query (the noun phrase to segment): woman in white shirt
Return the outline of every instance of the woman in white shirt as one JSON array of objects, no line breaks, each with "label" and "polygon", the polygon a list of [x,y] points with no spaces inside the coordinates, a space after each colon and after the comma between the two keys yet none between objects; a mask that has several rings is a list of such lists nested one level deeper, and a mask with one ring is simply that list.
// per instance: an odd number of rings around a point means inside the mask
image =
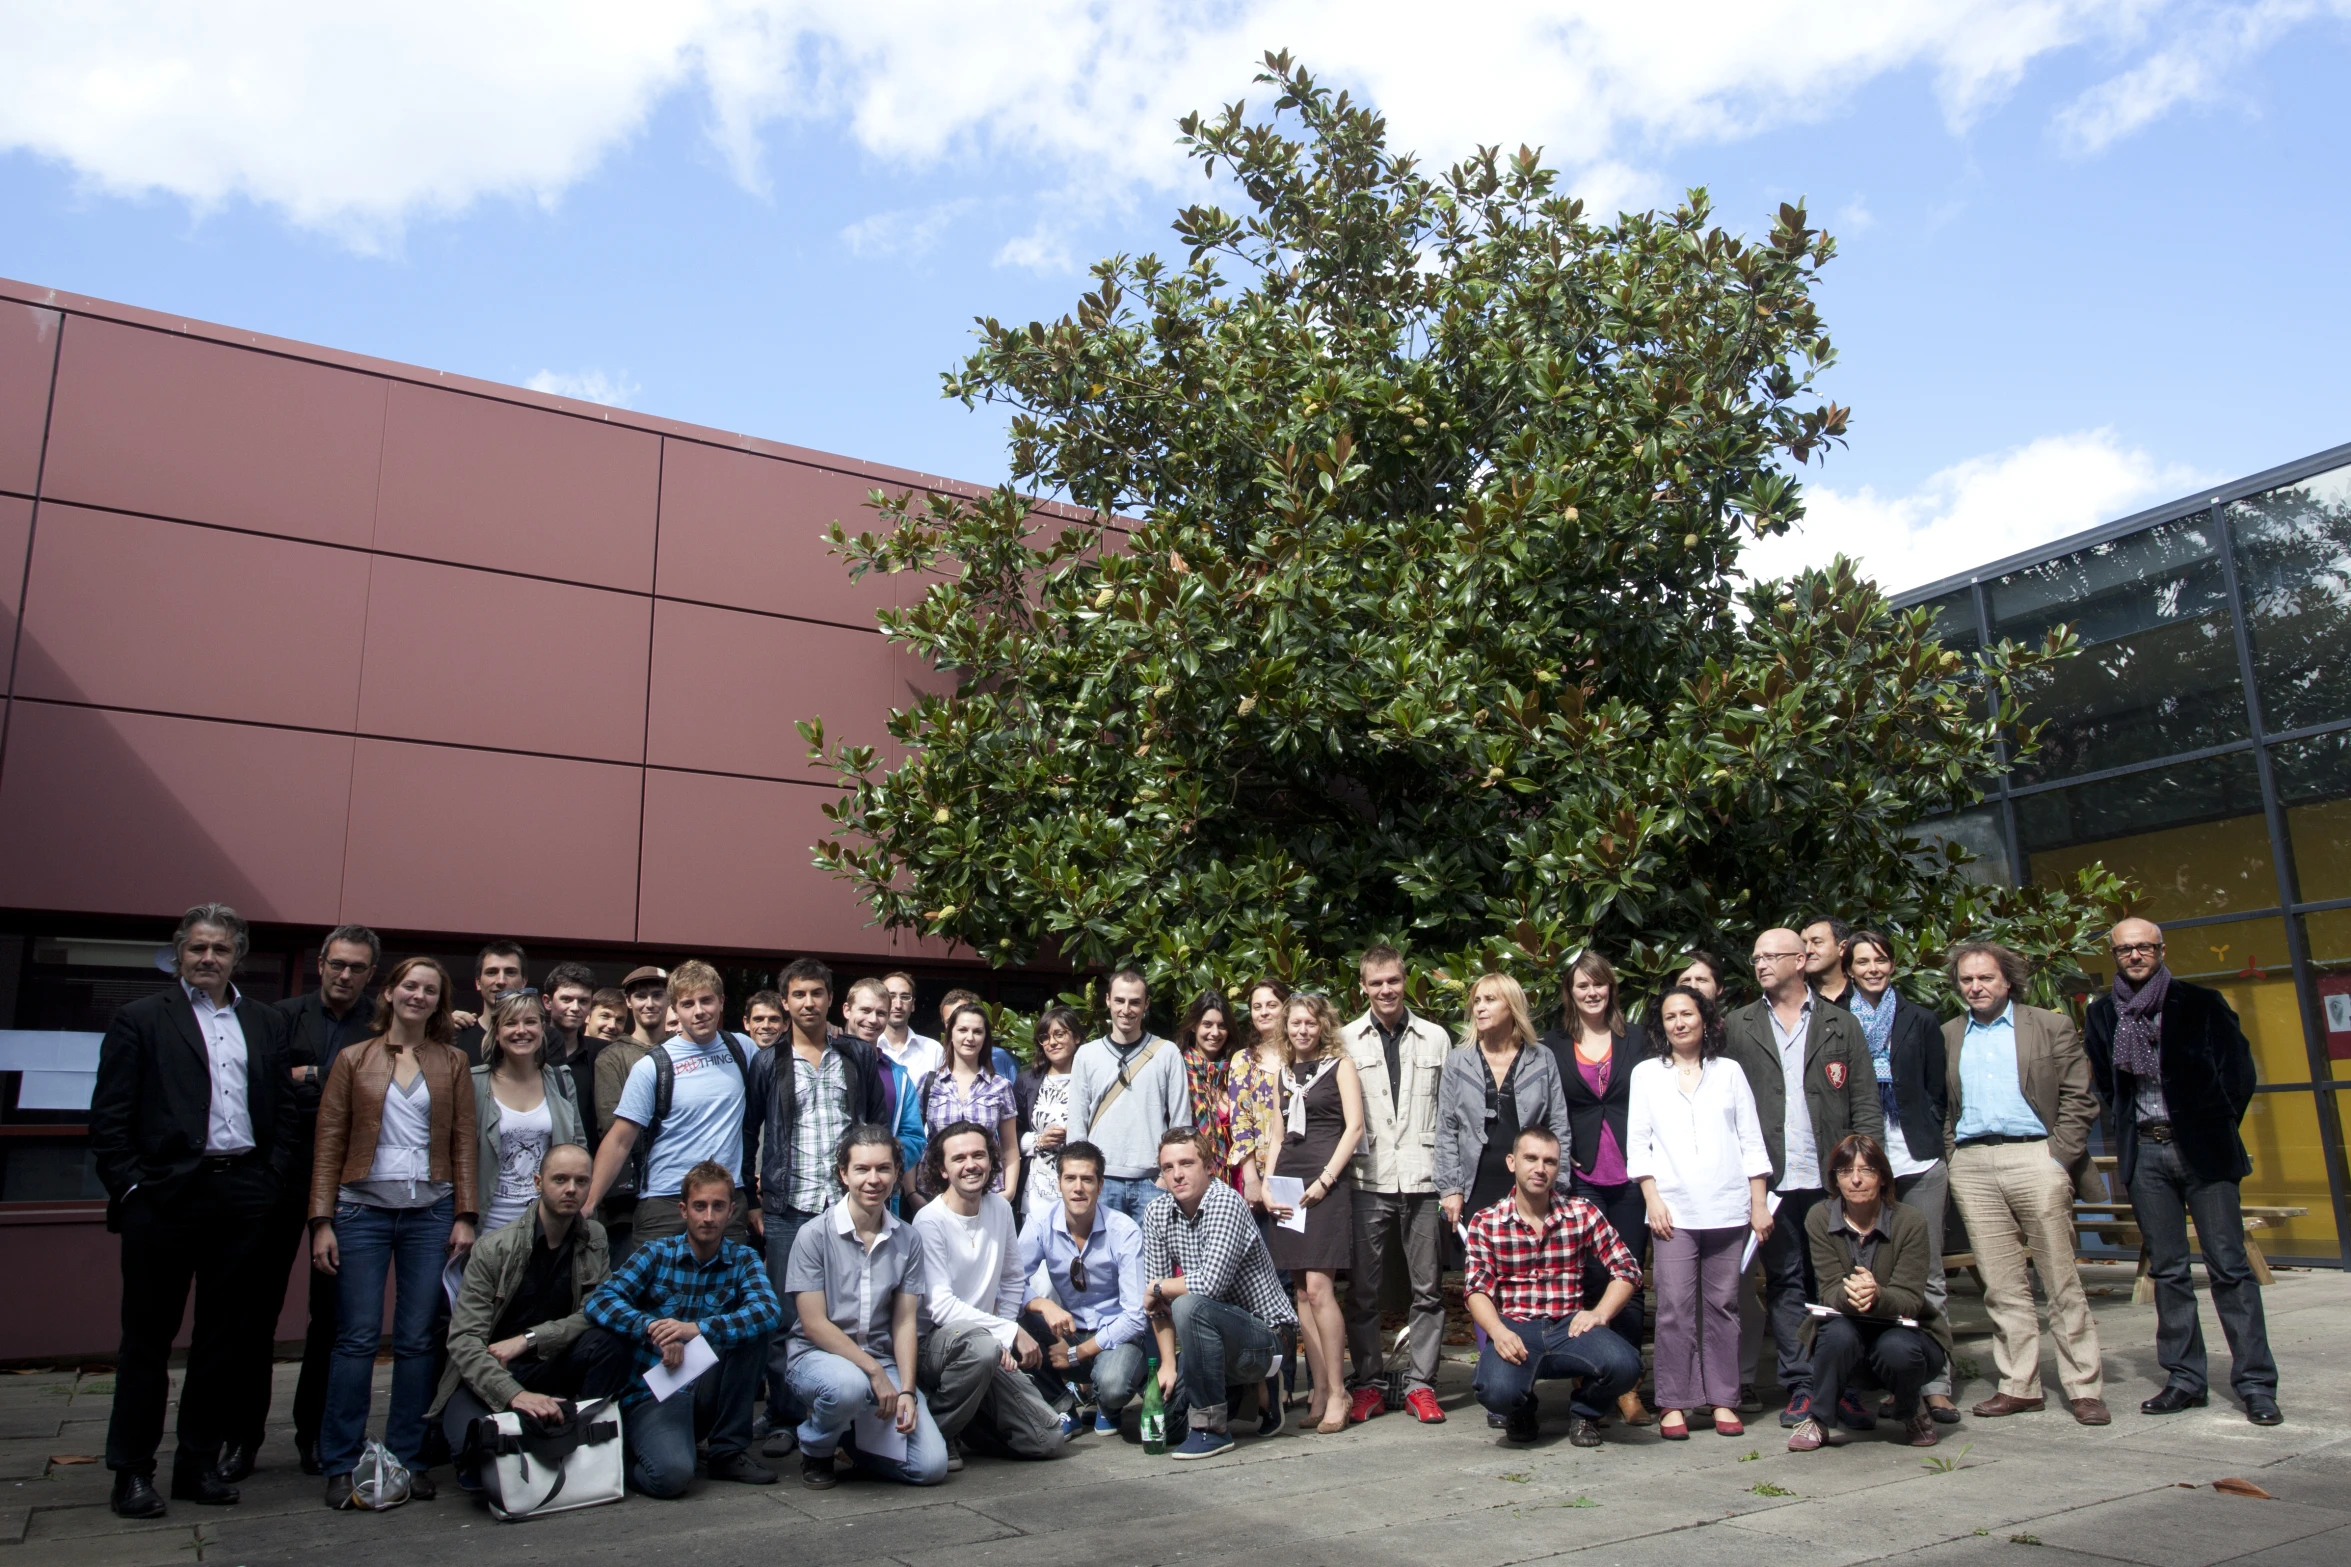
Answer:
[{"label": "woman in white shirt", "polygon": [[1724,1026],[1710,997],[1679,983],[1659,998],[1656,1017],[1661,1053],[1633,1068],[1628,1109],[1627,1174],[1641,1184],[1654,1243],[1654,1378],[1662,1438],[1683,1441],[1688,1435],[1686,1411],[1712,1405],[1715,1430],[1730,1437],[1744,1434],[1735,1409],[1739,1385],[1739,1280],[1750,1235],[1758,1245],[1774,1226],[1765,1195],[1771,1168],[1751,1090],[1740,1066],[1720,1056]]},{"label": "woman in white shirt", "polygon": [[526,1213],[536,1197],[536,1178],[548,1149],[565,1143],[585,1147],[584,1127],[572,1094],[569,1072],[549,1065],[544,1055],[545,1017],[538,992],[527,990],[505,994],[489,1012],[485,1026],[494,1044],[486,1061],[472,1070],[479,1148],[477,1167],[487,1199],[483,1233],[500,1228]]}]

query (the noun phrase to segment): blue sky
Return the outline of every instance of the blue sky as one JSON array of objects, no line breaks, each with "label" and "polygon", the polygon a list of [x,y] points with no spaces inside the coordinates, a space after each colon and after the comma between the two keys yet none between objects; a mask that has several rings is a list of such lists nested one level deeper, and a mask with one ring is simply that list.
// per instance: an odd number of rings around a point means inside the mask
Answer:
[{"label": "blue sky", "polygon": [[1545,144],[1573,186],[1604,206],[1653,204],[1705,183],[1725,223],[1759,226],[1779,201],[1803,195],[1842,244],[1822,297],[1842,358],[1826,389],[1855,410],[1851,446],[1811,473],[1815,518],[1804,536],[1757,552],[1758,570],[1849,549],[1892,586],[1924,580],[2351,437],[2348,152],[2351,0],[1973,0],[1653,5],[1515,0],[1439,13],[1383,0],[1160,4],[692,0],[651,8],[587,0],[419,0],[381,14],[254,0],[191,8],[96,0],[68,8],[0,2],[0,275],[477,376],[588,394],[665,415],[975,480],[1002,472],[998,422],[939,399],[938,374],[964,353],[975,313],[1025,320],[1065,311],[1094,255],[1167,245],[1166,217],[1200,188],[1172,150],[1174,115],[1246,95],[1256,50],[1284,45],[1390,112],[1399,142],[1444,161],[1478,141]]}]

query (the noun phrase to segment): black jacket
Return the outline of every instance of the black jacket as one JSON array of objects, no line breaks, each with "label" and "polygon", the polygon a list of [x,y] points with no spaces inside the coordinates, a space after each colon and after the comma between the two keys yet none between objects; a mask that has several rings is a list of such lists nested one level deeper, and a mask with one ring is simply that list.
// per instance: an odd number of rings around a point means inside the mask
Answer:
[{"label": "black jacket", "polygon": [[[760,1203],[764,1212],[781,1213],[788,1204],[792,1160],[811,1156],[829,1164],[835,1156],[835,1149],[803,1150],[794,1147],[797,1118],[797,1089],[790,1033],[770,1048],[754,1050],[749,1070],[746,1099],[746,1145],[744,1167],[747,1200]],[[826,1047],[842,1059],[848,1096],[848,1123],[872,1122],[895,1129],[894,1106],[885,1098],[883,1069],[878,1051],[848,1033],[829,1033]]]},{"label": "black jacket", "polygon": [[[1941,1024],[1933,1013],[1897,993],[1897,1008],[1890,1039],[1892,1079],[1900,1131],[1911,1157],[1923,1162],[1941,1158],[1948,1097],[1946,1049]],[[1850,1014],[1850,1007],[1840,1000],[1837,1004]],[[1844,995],[1853,995],[1850,985]]]},{"label": "black jacket", "polygon": [[[211,1100],[211,1072],[207,1049],[184,988],[176,981],[165,990],[133,1000],[118,1010],[103,1040],[89,1117],[89,1140],[99,1176],[109,1195],[109,1228],[119,1227],[121,1201],[137,1186],[167,1201],[196,1171],[204,1155]],[[246,1044],[247,1103],[257,1150],[283,1182],[301,1143],[301,1110],[291,1079],[285,1019],[275,1008],[239,994],[234,1007]]]},{"label": "black jacket", "polygon": [[[2258,1080],[2251,1050],[2234,1011],[2218,992],[2173,978],[2169,985],[2160,1017],[2161,1084],[2176,1147],[2185,1166],[2202,1181],[2241,1180],[2253,1168],[2238,1130]],[[2114,1068],[2113,1048],[2117,1009],[2110,990],[2088,1005],[2084,1042],[2100,1094],[2117,1126],[2118,1177],[2126,1188],[2133,1176],[2139,1144],[2135,1075]]]},{"label": "black jacket", "polygon": [[1629,1087],[1633,1069],[1645,1052],[1647,1038],[1643,1029],[1635,1028],[1615,1038],[1606,1093],[1595,1096],[1580,1069],[1573,1037],[1562,1031],[1548,1032],[1542,1040],[1555,1059],[1570,1120],[1571,1164],[1578,1174],[1588,1174],[1600,1153],[1602,1126],[1613,1132],[1620,1152],[1628,1147]]}]

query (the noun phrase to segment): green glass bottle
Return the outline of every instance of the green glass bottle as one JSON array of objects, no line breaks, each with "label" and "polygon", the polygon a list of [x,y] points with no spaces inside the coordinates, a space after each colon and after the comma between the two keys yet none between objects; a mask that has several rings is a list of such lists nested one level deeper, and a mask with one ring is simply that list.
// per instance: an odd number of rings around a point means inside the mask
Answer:
[{"label": "green glass bottle", "polygon": [[1145,1384],[1140,1421],[1143,1446],[1146,1453],[1163,1456],[1167,1451],[1165,1409],[1159,1379],[1159,1359],[1154,1354],[1150,1360]]}]

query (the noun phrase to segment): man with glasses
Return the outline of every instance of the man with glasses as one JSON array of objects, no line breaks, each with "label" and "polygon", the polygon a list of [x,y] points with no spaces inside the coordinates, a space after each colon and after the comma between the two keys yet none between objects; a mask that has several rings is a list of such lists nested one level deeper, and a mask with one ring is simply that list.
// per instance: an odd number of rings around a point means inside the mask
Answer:
[{"label": "man with glasses", "polygon": [[917,1033],[910,1028],[916,1005],[916,988],[913,978],[902,970],[885,975],[881,980],[887,1004],[883,1032],[877,1044],[885,1057],[904,1071],[910,1082],[919,1084],[926,1075],[938,1071],[944,1063],[944,1049],[939,1041]]},{"label": "man with glasses", "polygon": [[1031,1294],[1019,1322],[1046,1351],[1047,1365],[1034,1374],[1043,1394],[1062,1413],[1062,1431],[1069,1436],[1081,1429],[1082,1387],[1091,1387],[1095,1433],[1113,1433],[1148,1372],[1149,1321],[1146,1312],[1142,1233],[1128,1215],[1100,1205],[1105,1157],[1094,1143],[1064,1143],[1057,1164],[1058,1203],[1040,1204],[1020,1233],[1020,1272]]},{"label": "man with glasses", "polygon": [[[255,1309],[274,1326],[283,1307],[295,1247],[307,1256],[308,1185],[316,1114],[323,1085],[339,1050],[371,1033],[375,1008],[367,990],[380,961],[381,940],[366,926],[346,925],[331,932],[323,942],[317,966],[319,987],[277,1003],[276,1009],[287,1022],[290,1072],[300,1120],[294,1157],[267,1254],[286,1256],[288,1267],[264,1275]],[[312,1268],[309,1273],[304,1351],[293,1406],[296,1448],[303,1473],[323,1474],[316,1450],[323,1415],[335,1333],[338,1290],[334,1277]],[[219,1468],[223,1479],[235,1485],[252,1474],[266,1422],[271,1380],[265,1363],[252,1387],[250,1402],[232,1426]]]},{"label": "man with glasses", "polygon": [[2168,1384],[2140,1406],[2144,1414],[2163,1415],[2207,1405],[2207,1358],[2189,1265],[2188,1224],[2193,1220],[2215,1308],[2232,1353],[2232,1384],[2251,1423],[2278,1425],[2277,1370],[2267,1340],[2262,1296],[2247,1259],[2238,1183],[2253,1168],[2238,1130],[2257,1086],[2254,1059],[2236,1015],[2219,992],[2171,976],[2160,927],[2136,917],[2118,922],[2109,937],[2117,971],[2111,991],[2089,1003],[2085,1044],[2099,1091],[2113,1116],[2117,1132],[2117,1176],[2130,1193],[2134,1218],[2146,1240],[2158,1318],[2157,1353]]},{"label": "man with glasses", "polygon": [[[1772,928],[1758,935],[1751,958],[1761,998],[1732,1013],[1726,1022],[1724,1054],[1739,1063],[1749,1080],[1770,1159],[1777,1202],[1772,1230],[1757,1253],[1765,1279],[1769,1325],[1777,1352],[1778,1380],[1787,1400],[1779,1423],[1791,1429],[1816,1416],[1811,1406],[1809,1353],[1802,1335],[1814,1286],[1804,1222],[1811,1208],[1824,1198],[1820,1157],[1853,1131],[1883,1138],[1883,1118],[1872,1059],[1862,1026],[1846,1011],[1817,997],[1806,979],[1806,947],[1794,929]],[[1819,1413],[1856,1429],[1874,1428],[1874,1414],[1853,1394],[1838,1411]]]}]

